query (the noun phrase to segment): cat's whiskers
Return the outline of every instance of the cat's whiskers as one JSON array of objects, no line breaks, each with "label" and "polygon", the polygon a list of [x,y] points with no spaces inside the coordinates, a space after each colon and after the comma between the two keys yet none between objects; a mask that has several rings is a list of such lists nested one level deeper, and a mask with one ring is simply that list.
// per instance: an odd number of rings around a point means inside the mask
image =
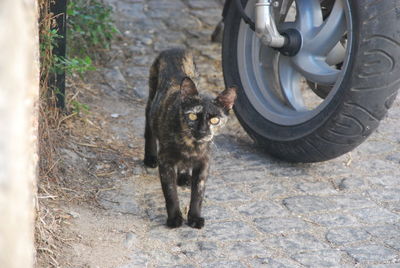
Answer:
[{"label": "cat's whiskers", "polygon": [[215,144],[214,140],[213,138],[210,142],[210,148],[213,149],[218,149],[218,147],[216,143]]}]

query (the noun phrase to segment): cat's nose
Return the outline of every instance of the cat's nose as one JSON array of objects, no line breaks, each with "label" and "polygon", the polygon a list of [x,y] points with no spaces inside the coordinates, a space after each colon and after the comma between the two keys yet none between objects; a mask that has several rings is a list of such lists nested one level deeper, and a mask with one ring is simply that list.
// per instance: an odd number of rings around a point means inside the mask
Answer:
[{"label": "cat's nose", "polygon": [[208,131],[206,130],[199,130],[199,134],[204,135],[206,135]]},{"label": "cat's nose", "polygon": [[210,133],[207,133],[207,131],[198,131],[196,135],[195,136],[197,140],[202,140],[208,137]]},{"label": "cat's nose", "polygon": [[199,133],[200,136],[203,137],[210,135],[210,132],[207,130],[200,130]]},{"label": "cat's nose", "polygon": [[197,138],[199,142],[207,142],[212,140],[212,135],[209,133],[207,134],[202,135]]}]

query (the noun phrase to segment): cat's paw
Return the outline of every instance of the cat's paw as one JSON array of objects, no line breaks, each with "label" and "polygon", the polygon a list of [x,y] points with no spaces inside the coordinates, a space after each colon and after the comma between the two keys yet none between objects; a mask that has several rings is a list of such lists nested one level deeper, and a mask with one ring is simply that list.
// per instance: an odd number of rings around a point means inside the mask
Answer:
[{"label": "cat's paw", "polygon": [[191,184],[191,176],[187,173],[181,173],[178,175],[177,184],[179,186],[190,186]]},{"label": "cat's paw", "polygon": [[152,168],[156,168],[158,165],[158,160],[156,156],[145,156],[144,162],[145,166]]},{"label": "cat's paw", "polygon": [[203,217],[189,217],[188,220],[188,225],[193,228],[201,229],[203,226],[204,228],[205,220]]},{"label": "cat's paw", "polygon": [[179,215],[173,218],[168,218],[167,221],[166,225],[171,228],[176,228],[181,226],[183,222],[183,219],[181,215]]}]

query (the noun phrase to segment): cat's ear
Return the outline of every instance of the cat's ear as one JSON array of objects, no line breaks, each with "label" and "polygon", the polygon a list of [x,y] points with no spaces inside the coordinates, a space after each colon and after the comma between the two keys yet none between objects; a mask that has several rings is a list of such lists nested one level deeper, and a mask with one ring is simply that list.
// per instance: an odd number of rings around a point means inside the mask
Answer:
[{"label": "cat's ear", "polygon": [[231,110],[233,106],[237,96],[237,92],[236,94],[237,89],[236,86],[233,86],[226,88],[223,92],[218,95],[216,99],[217,104],[218,104],[221,106],[227,111]]},{"label": "cat's ear", "polygon": [[181,82],[180,89],[180,95],[182,100],[183,100],[189,97],[197,95],[198,93],[197,89],[194,83],[189,77],[185,77]]}]

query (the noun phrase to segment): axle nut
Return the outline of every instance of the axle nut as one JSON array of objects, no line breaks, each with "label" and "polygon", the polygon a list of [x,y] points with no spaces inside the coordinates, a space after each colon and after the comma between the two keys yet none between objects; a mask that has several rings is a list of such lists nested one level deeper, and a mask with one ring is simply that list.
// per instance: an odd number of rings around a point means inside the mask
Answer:
[{"label": "axle nut", "polygon": [[287,56],[294,56],[297,54],[301,47],[302,43],[302,39],[301,35],[299,31],[295,29],[287,29],[282,32],[281,35],[285,37],[285,43],[283,47],[276,49],[279,51],[284,55]]}]

